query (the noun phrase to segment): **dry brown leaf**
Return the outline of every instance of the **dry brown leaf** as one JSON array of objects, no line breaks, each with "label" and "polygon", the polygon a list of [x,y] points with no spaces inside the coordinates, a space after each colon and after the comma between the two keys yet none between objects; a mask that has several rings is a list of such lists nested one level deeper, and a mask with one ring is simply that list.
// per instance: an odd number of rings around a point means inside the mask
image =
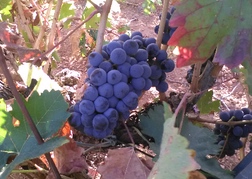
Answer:
[{"label": "dry brown leaf", "polygon": [[81,172],[88,169],[88,166],[85,160],[86,159],[81,156],[82,154],[84,149],[80,147],[77,146],[76,142],[70,139],[70,142],[59,147],[54,150],[54,161],[56,166],[61,174],[69,174],[77,172]]},{"label": "dry brown leaf", "polygon": [[206,179],[206,178],[201,172],[197,171],[193,171],[189,172],[189,178],[187,179]]},{"label": "dry brown leaf", "polygon": [[111,179],[115,178],[132,179],[138,178],[136,179],[145,179],[149,176],[150,171],[141,161],[137,156],[133,148],[131,147],[127,147],[129,148],[123,148],[111,150],[108,151],[108,156],[106,160],[105,159],[105,164],[98,167],[98,171],[101,175],[101,179]]}]

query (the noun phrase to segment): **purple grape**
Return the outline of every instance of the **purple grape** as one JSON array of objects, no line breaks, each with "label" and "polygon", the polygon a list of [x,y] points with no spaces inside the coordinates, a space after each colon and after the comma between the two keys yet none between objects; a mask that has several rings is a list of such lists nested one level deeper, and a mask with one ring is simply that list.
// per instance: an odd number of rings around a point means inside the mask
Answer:
[{"label": "purple grape", "polygon": [[93,128],[98,131],[103,131],[107,129],[109,124],[109,122],[107,118],[107,117],[102,114],[98,114],[96,115],[95,115],[92,122],[93,124]]},{"label": "purple grape", "polygon": [[168,83],[164,82],[166,81],[161,81],[156,87],[157,91],[164,93],[165,92],[168,90]]},{"label": "purple grape", "polygon": [[122,77],[122,75],[120,71],[116,70],[112,70],[108,72],[107,77],[107,82],[113,85],[119,83],[121,81]]},{"label": "purple grape", "polygon": [[79,105],[79,112],[80,110],[81,114],[85,114],[90,115],[94,113],[95,112],[95,108],[94,103],[93,101],[87,100],[85,100],[85,99],[81,101]]},{"label": "purple grape", "polygon": [[70,117],[69,117],[68,121],[70,125],[76,128],[81,125],[81,114],[77,112],[72,112]]},{"label": "purple grape", "polygon": [[120,99],[121,99],[129,93],[129,87],[127,83],[123,82],[120,82],[114,85],[114,96]]},{"label": "purple grape", "polygon": [[96,100],[94,102],[95,110],[100,113],[104,112],[105,111],[109,108],[109,103],[107,99],[101,96],[98,96]]},{"label": "purple grape", "polygon": [[230,117],[230,115],[228,111],[223,111],[219,113],[219,118],[224,122],[225,122],[229,121]]},{"label": "purple grape", "polygon": [[123,49],[125,50],[126,54],[130,56],[134,56],[136,54],[139,47],[137,42],[133,40],[130,39],[130,40],[125,41],[123,45]]},{"label": "purple grape", "polygon": [[145,86],[145,79],[141,77],[137,78],[132,78],[131,83],[134,89],[139,90],[143,90]]},{"label": "purple grape", "polygon": [[103,69],[99,68],[96,69],[91,73],[90,78],[90,83],[94,85],[95,86],[99,86],[105,83],[107,78],[107,74],[106,73]]},{"label": "purple grape", "polygon": [[110,59],[113,63],[118,65],[122,64],[126,61],[126,57],[127,57],[126,53],[123,49],[119,48],[114,49],[111,53],[110,58]]},{"label": "purple grape", "polygon": [[89,101],[94,101],[98,96],[98,91],[96,87],[91,85],[89,85],[84,92],[83,97],[82,95],[82,99],[91,100]]},{"label": "purple grape", "polygon": [[238,126],[235,126],[232,131],[234,135],[238,137],[242,136],[243,132],[243,131],[242,127]]},{"label": "purple grape", "polygon": [[133,92],[129,92],[122,100],[126,105],[131,110],[135,109],[138,105],[138,96],[137,94]]},{"label": "purple grape", "polygon": [[144,68],[141,66],[143,65],[135,64],[131,66],[130,69],[130,76],[134,78],[137,78],[142,76],[144,72]]},{"label": "purple grape", "polygon": [[96,52],[93,52],[89,54],[88,59],[90,64],[94,67],[98,67],[101,62],[103,61],[103,57],[100,53]]},{"label": "purple grape", "polygon": [[104,84],[98,87],[98,91],[100,95],[106,98],[109,98],[113,96],[113,86],[111,84],[107,83]]}]

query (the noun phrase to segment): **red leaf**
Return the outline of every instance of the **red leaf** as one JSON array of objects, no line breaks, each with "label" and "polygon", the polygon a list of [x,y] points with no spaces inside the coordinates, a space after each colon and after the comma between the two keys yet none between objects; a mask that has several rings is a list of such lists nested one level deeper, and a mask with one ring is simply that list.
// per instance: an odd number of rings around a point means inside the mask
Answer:
[{"label": "red leaf", "polygon": [[127,148],[122,148],[113,150],[109,150],[107,159],[105,160],[105,164],[101,166],[98,167],[98,172],[102,175],[102,179],[112,179],[116,178],[117,179],[121,178],[128,179],[135,179],[133,178],[141,179],[145,179],[149,176],[150,171],[141,161],[137,156],[135,153],[133,148],[129,147]]},{"label": "red leaf", "polygon": [[70,142],[62,146],[55,149],[54,152],[54,158],[55,164],[58,169],[60,173],[65,174],[69,174],[77,172],[81,172],[87,170],[88,168],[88,166],[85,160],[86,159],[81,156],[82,154],[84,149],[80,147],[77,146],[75,141],[71,140],[70,141]]}]

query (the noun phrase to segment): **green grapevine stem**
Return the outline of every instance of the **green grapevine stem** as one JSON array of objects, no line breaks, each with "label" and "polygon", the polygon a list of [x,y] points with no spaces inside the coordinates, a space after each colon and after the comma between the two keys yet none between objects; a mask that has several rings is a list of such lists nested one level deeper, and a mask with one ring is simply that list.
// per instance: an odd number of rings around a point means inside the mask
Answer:
[{"label": "green grapevine stem", "polygon": [[[0,48],[0,64],[2,71],[4,74],[7,80],[7,81],[12,93],[14,96],[21,110],[24,115],[26,120],[32,131],[39,145],[44,143],[44,141],[40,134],[29,113],[22,100],[20,95],[17,90],[13,81],[10,73],[7,66],[6,61],[7,60],[3,54],[3,50],[4,49]],[[61,179],[59,172],[55,164],[50,155],[50,153],[45,153],[46,158],[54,174],[57,179]]]}]

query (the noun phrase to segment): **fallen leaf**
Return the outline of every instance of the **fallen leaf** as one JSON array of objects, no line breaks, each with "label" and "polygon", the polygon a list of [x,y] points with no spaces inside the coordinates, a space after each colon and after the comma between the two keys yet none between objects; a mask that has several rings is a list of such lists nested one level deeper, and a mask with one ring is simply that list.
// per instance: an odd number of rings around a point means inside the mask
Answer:
[{"label": "fallen leaf", "polygon": [[206,179],[206,178],[201,172],[197,171],[193,171],[189,172],[189,178],[187,179]]},{"label": "fallen leaf", "polygon": [[130,147],[126,147],[128,148],[123,148],[111,150],[108,151],[108,156],[106,160],[105,159],[105,164],[98,167],[98,171],[101,175],[101,179],[112,179],[114,178],[119,179],[123,178],[124,179],[145,179],[149,176],[150,171],[141,161],[137,156],[134,150],[134,148]]},{"label": "fallen leaf", "polygon": [[88,169],[88,166],[85,159],[81,156],[84,150],[83,148],[77,146],[76,142],[75,141],[70,139],[70,142],[59,147],[54,150],[54,161],[56,166],[61,174],[68,174],[66,175],[73,173],[80,172],[84,171]]}]

